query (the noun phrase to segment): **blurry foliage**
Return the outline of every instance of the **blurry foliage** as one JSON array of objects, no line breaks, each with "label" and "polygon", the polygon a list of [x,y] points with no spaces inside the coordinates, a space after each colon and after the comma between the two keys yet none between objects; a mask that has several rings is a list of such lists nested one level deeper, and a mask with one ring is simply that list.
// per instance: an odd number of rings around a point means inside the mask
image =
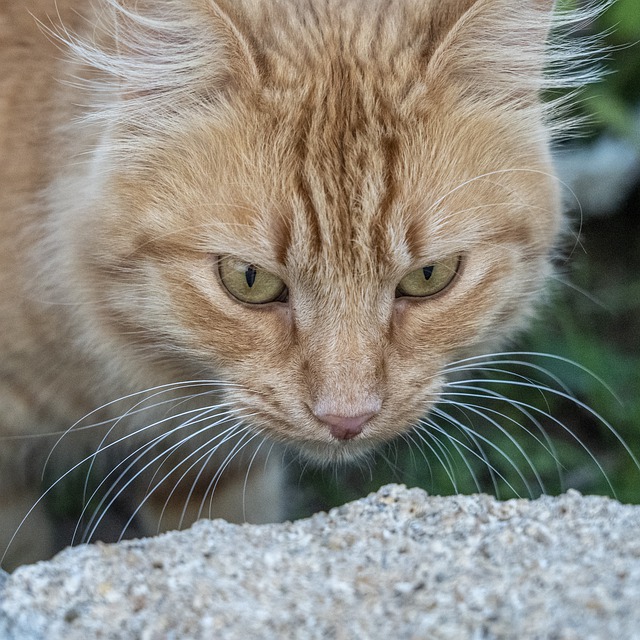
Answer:
[{"label": "blurry foliage", "polygon": [[[559,375],[577,397],[604,417],[616,430],[636,455],[640,458],[640,184],[616,214],[582,221],[579,241],[568,262],[566,282],[571,284],[560,288],[555,303],[526,339],[527,347],[534,350],[563,355],[586,367],[606,382],[610,390],[593,377],[564,369],[558,362],[554,365]],[[601,81],[586,88],[579,103],[591,120],[591,137],[605,133],[624,138],[640,149],[640,8],[638,0],[615,0],[592,29],[596,33],[605,33],[604,44],[608,52],[605,62],[607,72]],[[572,425],[572,429],[602,463],[617,495],[623,501],[640,503],[640,474],[632,458],[626,454],[617,439],[584,411],[576,413],[566,401],[553,407],[553,415]],[[605,480],[587,473],[583,470],[579,474],[582,480],[573,486],[585,492],[612,493]],[[571,469],[579,468],[570,456]]]},{"label": "blurry foliage", "polygon": [[[299,513],[337,505],[377,489],[384,482],[399,482],[422,487],[433,494],[486,491],[504,498],[557,493],[572,487],[586,493],[614,495],[624,502],[640,503],[640,470],[619,439],[623,440],[635,456],[640,458],[640,184],[623,208],[611,216],[582,220],[580,237],[569,259],[562,265],[555,297],[517,349],[555,354],[579,363],[594,375],[559,360],[536,361],[561,380],[583,406],[552,393],[516,386],[505,392],[512,400],[545,410],[553,419],[536,414],[550,441],[533,427],[528,435],[515,422],[531,427],[518,408],[508,403],[485,405],[504,415],[491,414],[499,428],[468,412],[457,417],[491,441],[495,448],[484,442],[463,457],[460,451],[474,446],[456,427],[437,420],[460,443],[457,447],[441,436],[420,447],[393,442],[372,461],[355,468],[321,471],[301,467],[300,485],[306,488],[307,501]],[[585,88],[575,106],[589,117],[584,144],[605,132],[630,140],[640,148],[640,6],[638,0],[616,0],[588,31],[603,34],[608,53],[604,62],[607,72],[600,82]],[[565,0],[560,6],[572,7],[580,0]],[[532,377],[527,369],[515,374]],[[607,429],[608,422],[619,436]]]},{"label": "blurry foliage", "polygon": [[585,107],[594,117],[596,132],[604,127],[617,134],[627,137],[640,146],[640,138],[637,125],[637,114],[640,98],[640,7],[637,0],[616,0],[601,17],[597,26],[599,32],[606,33],[605,44],[609,49],[606,67],[609,72],[601,82],[586,88],[584,93]]}]

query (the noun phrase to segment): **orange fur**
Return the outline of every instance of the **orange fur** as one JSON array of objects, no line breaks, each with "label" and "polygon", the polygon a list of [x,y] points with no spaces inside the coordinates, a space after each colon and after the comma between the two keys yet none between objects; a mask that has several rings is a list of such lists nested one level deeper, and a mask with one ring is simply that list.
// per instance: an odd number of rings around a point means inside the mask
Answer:
[{"label": "orange fur", "polygon": [[[320,461],[350,459],[406,430],[433,404],[442,385],[442,367],[461,353],[495,344],[522,325],[542,288],[562,221],[548,145],[550,113],[537,99],[547,80],[542,72],[551,12],[551,1],[461,0],[147,0],[143,2],[27,0],[1,4],[0,201],[0,475],[6,503],[28,486],[36,487],[42,461],[56,439],[8,438],[64,430],[90,411],[129,393],[184,380],[219,379],[235,385],[219,396],[270,439],[296,445]],[[215,276],[215,255],[234,254],[279,276],[289,286],[289,302],[254,307],[232,300]],[[424,301],[394,297],[395,288],[406,273],[452,255],[463,255],[462,271],[447,290]],[[354,416],[375,413],[355,439],[338,439],[317,415]],[[254,521],[279,516],[277,484],[257,481]],[[98,446],[105,430],[89,430],[85,442],[65,438],[55,453],[75,462]],[[67,29],[47,38],[28,11],[47,25],[47,15]],[[92,421],[111,419],[124,411],[120,403],[93,415]],[[247,455],[227,481],[236,493],[247,463]],[[132,431],[157,418],[144,415],[124,421]],[[214,472],[231,449],[225,445],[208,464]],[[19,523],[4,520],[0,546]],[[238,518],[237,506],[220,508],[222,515]],[[69,47],[76,53],[71,61],[60,50]]]}]

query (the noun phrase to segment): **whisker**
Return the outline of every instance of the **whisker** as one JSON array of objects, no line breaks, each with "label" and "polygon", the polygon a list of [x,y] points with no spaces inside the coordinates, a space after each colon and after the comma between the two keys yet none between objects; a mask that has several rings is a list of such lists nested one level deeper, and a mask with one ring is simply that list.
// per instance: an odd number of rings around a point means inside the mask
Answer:
[{"label": "whisker", "polygon": [[[232,403],[221,403],[204,409],[198,408],[191,409],[174,415],[165,412],[165,418],[131,431],[126,434],[126,438],[134,438],[144,431],[178,419],[190,414],[196,414],[196,417],[201,416],[200,411],[213,412],[220,409],[233,406]],[[111,426],[103,437],[97,447],[86,475],[84,494],[86,496],[88,481],[93,468],[94,463],[98,455],[102,450],[107,439],[111,434],[119,422],[131,414],[125,413],[117,419],[115,424]],[[213,393],[209,390],[201,393],[184,396],[180,396],[175,399],[166,400],[138,410],[139,411],[154,409],[163,404],[172,402],[172,400],[178,401],[170,406],[172,410],[181,404]],[[191,422],[191,418],[182,424],[187,427]]]},{"label": "whisker", "polygon": [[[596,457],[582,440],[560,421],[550,413],[528,403],[510,398],[512,399],[505,399],[513,406],[521,406],[533,412],[541,414],[558,426],[575,440],[595,464],[605,480],[614,497],[616,493],[607,474]],[[640,466],[637,461],[635,456],[626,443],[617,433],[610,424],[600,417],[598,413],[591,409],[583,403],[568,396],[568,399],[574,400],[578,406],[582,406],[590,413],[605,425],[621,443],[636,465],[640,471]],[[482,392],[486,390],[481,387],[475,387],[470,384],[467,388],[470,390]],[[549,388],[550,392],[558,391]]]},{"label": "whisker", "polygon": [[[458,407],[461,405],[454,399],[458,397],[476,397],[480,399],[489,399],[503,402],[514,408],[531,422],[543,436],[544,441],[541,439],[527,427],[514,418],[502,412],[483,405],[472,404],[465,402],[460,404],[464,407],[474,408],[482,412],[489,412],[507,420],[532,437],[555,461],[560,480],[562,478],[560,462],[552,440],[540,422],[525,408],[521,406],[514,405],[509,398],[491,390],[483,390],[491,395],[463,393],[452,393],[442,392],[443,403]],[[446,396],[451,396],[454,400],[449,400]]]},{"label": "whisker", "polygon": [[[640,470],[640,463],[635,455],[629,446],[616,430],[602,415],[585,403],[569,393],[549,387],[544,387],[545,392],[546,392],[569,401],[584,410],[606,428],[618,441],[622,445],[626,452],[634,463],[637,469]],[[491,382],[519,387],[529,387],[532,385],[520,381],[508,380],[490,380],[486,382]],[[464,386],[451,384],[457,388],[465,388]],[[525,403],[522,406],[533,408]],[[477,386],[474,390],[480,389]],[[563,427],[569,431],[567,427]]]},{"label": "whisker", "polygon": [[[230,408],[223,412],[219,413],[221,406],[219,405],[203,409],[167,433],[168,435],[172,435],[177,431],[200,423],[207,422],[205,427],[189,435],[189,439],[197,436],[206,431],[225,423],[226,421],[237,417],[235,409],[232,403],[225,404]],[[150,486],[163,466],[178,448],[174,448],[166,457],[149,481]],[[213,415],[217,419],[212,423],[208,422]],[[184,439],[175,444],[180,444],[188,441]]]},{"label": "whisker", "polygon": [[[546,359],[552,360],[566,364],[581,371],[589,376],[599,384],[621,404],[622,402],[612,388],[603,379],[588,368],[581,364],[563,356],[541,352],[529,351],[507,351],[467,357],[453,362],[448,366],[456,366],[465,363],[469,363],[505,357],[509,358],[516,357],[528,357]],[[525,361],[518,361],[518,363],[527,366],[532,364]],[[445,373],[449,368],[445,367]],[[552,375],[547,371],[547,375]]]},{"label": "whisker", "polygon": [[66,435],[76,430],[82,422],[89,418],[89,417],[117,404],[143,395],[144,397],[123,414],[115,418],[111,418],[85,427],[83,428],[92,428],[112,423],[118,423],[124,418],[147,409],[144,408],[138,409],[138,407],[148,400],[163,394],[187,387],[209,386],[214,387],[226,387],[237,388],[238,385],[222,381],[204,380],[197,380],[195,381],[185,381],[160,385],[143,390],[131,393],[105,403],[94,409],[71,425],[60,437],[52,447],[45,461],[44,467],[46,468],[54,451]]},{"label": "whisker", "polygon": [[[416,437],[433,453],[445,472],[452,485],[453,488],[456,493],[458,492],[458,485],[456,480],[452,461],[449,456],[449,453],[444,446],[433,433],[426,431],[425,433],[435,444],[441,452],[444,457],[444,460],[431,443],[425,437],[421,431],[416,429],[414,432]],[[429,464],[429,469],[431,475],[433,473]],[[425,452],[423,455],[426,461],[427,460]]]},{"label": "whisker", "polygon": [[[201,469],[192,484],[184,505],[178,525],[181,529],[186,514],[186,510],[190,501],[197,482],[209,461],[219,448],[247,428],[242,426],[242,419],[236,419],[235,423],[195,449],[187,456],[183,458],[151,488],[151,482],[144,497],[140,502],[121,531],[121,538],[137,514],[160,486],[183,465],[187,463],[189,459],[198,454],[203,449],[207,449],[204,454],[200,455],[182,474],[175,482],[165,501],[159,517],[157,532],[161,531],[161,522],[171,499],[181,482],[195,466],[205,459]],[[190,440],[192,436],[179,442],[175,450]],[[199,431],[194,437],[198,435],[203,431]],[[215,443],[212,449],[208,448]],[[215,441],[222,438],[219,442]]]},{"label": "whisker", "polygon": [[[535,364],[519,360],[508,360],[497,360],[482,364],[465,365],[458,367],[447,369],[443,373],[457,373],[470,371],[474,373],[500,373],[513,378],[517,378],[535,384],[539,383],[526,376],[509,369],[502,368],[496,365],[513,365],[532,369],[543,374],[554,382],[563,390],[570,395],[571,393],[570,389],[564,384],[560,378],[543,367]],[[457,382],[452,380],[451,383]],[[486,379],[482,378],[483,382]]]},{"label": "whisker", "polygon": [[[23,517],[10,538],[0,558],[0,564],[4,561],[9,549],[26,521],[33,512],[60,483],[87,462],[93,460],[97,453],[92,453],[73,465],[65,472],[56,479],[49,487],[45,489]],[[157,425],[153,424],[139,429],[135,432],[124,436],[104,446],[101,453],[116,446],[129,438]],[[145,392],[136,392],[128,397],[135,396]],[[119,401],[117,400],[106,404],[104,407]],[[168,388],[173,385],[162,385]]]},{"label": "whisker", "polygon": [[596,306],[605,311],[609,312],[611,311],[610,307],[595,295],[582,287],[577,285],[561,275],[556,273],[553,273],[549,276],[556,281],[579,294]]},{"label": "whisker", "polygon": [[[258,455],[261,448],[266,441],[264,438],[263,438],[258,446],[255,451],[250,460],[246,471],[243,485],[242,498],[243,520],[247,522],[246,503],[246,497],[247,485],[250,472],[253,464],[255,460]],[[262,430],[256,430],[256,435],[262,435]]]},{"label": "whisker", "polygon": [[[524,449],[514,437],[502,426],[494,419],[489,416],[475,405],[467,403],[463,403],[464,408],[481,417],[494,426],[501,433],[506,437],[521,455],[532,471],[537,482],[541,488],[545,493],[544,483],[531,459]],[[541,444],[543,443],[533,434],[528,429],[523,429]],[[460,406],[454,401],[447,401],[454,406]],[[524,428],[514,420],[511,420],[518,426]]]},{"label": "whisker", "polygon": [[[234,458],[251,442],[261,434],[248,429],[242,435],[239,440],[220,465],[216,471],[205,491],[198,513],[198,517],[201,517],[202,512],[207,496],[210,492],[211,496],[209,500],[209,510],[208,515],[211,519],[213,511],[213,498],[219,482],[222,476]],[[246,434],[250,434],[249,439],[245,441]]]},{"label": "whisker", "polygon": [[[166,500],[160,518],[158,525],[160,527],[161,520],[170,501],[182,480],[203,460],[204,460],[199,471],[191,484],[191,487],[185,499],[179,522],[179,527],[182,527],[190,501],[202,474],[207,467],[211,459],[219,449],[223,445],[236,436],[241,433],[249,432],[252,430],[243,425],[244,420],[251,417],[256,414],[251,414],[238,419],[226,436],[212,448],[208,449],[189,466],[175,483]],[[214,440],[212,439],[200,446],[191,454],[174,467],[170,474],[167,474],[157,486],[165,481],[168,477],[191,457],[203,449],[210,447]],[[200,510],[197,515],[200,517]]]},{"label": "whisker", "polygon": [[[446,438],[448,442],[452,445],[465,466],[472,480],[477,491],[481,493],[481,485],[474,470],[461,447],[461,443],[453,436],[441,428],[437,426],[433,420],[429,418],[423,418],[418,425],[421,436],[421,440],[424,441],[424,436],[428,436],[440,445],[440,441],[436,434],[438,433]],[[487,464],[486,455],[482,460],[485,465]],[[483,453],[482,448],[476,444],[476,447]],[[458,493],[457,486],[453,486],[455,492]],[[465,433],[465,437],[469,438],[469,435]]]},{"label": "whisker", "polygon": [[466,444],[458,439],[438,424],[434,419],[427,417],[422,419],[420,425],[421,429],[424,433],[431,434],[432,431],[439,433],[447,439],[454,447],[470,473],[478,490],[481,491],[479,481],[460,446],[473,456],[480,460],[489,473],[495,495],[499,497],[499,489],[496,478],[497,471],[490,462],[488,457],[483,448],[476,438],[474,432],[461,427],[454,419],[441,409],[440,417],[460,431],[464,436],[475,448],[475,450],[470,447]]},{"label": "whisker", "polygon": [[[177,432],[193,425],[207,421],[211,413],[217,412],[219,406],[205,410],[200,410],[195,416],[171,429],[160,434],[136,449],[123,458],[118,463],[102,480],[88,499],[84,497],[85,505],[73,536],[73,542],[81,520],[90,502],[95,498],[102,487],[108,482],[110,477],[114,474],[130,460],[129,464],[121,471],[119,476],[111,483],[111,488],[116,487],[121,480],[126,477],[127,473],[136,466],[144,456],[158,446],[161,442],[170,438]],[[151,465],[160,458],[169,455],[186,441],[222,424],[233,415],[231,411],[226,411],[213,423],[209,423],[199,430],[169,447],[152,460]],[[110,488],[94,510],[94,514],[98,513],[111,492]],[[91,526],[91,520],[87,526]]]},{"label": "whisker", "polygon": [[430,463],[425,453],[416,441],[412,436],[410,431],[400,434],[400,438],[404,441],[407,446],[407,450],[410,455],[413,469],[418,470],[418,461],[414,452],[414,449],[418,449],[420,452],[429,471],[431,481],[431,485],[433,485],[433,475]]},{"label": "whisker", "polygon": [[[458,420],[438,407],[434,407],[433,412],[461,429],[461,431],[475,439],[479,440],[498,453],[509,463],[530,495],[533,495],[529,483],[520,469],[513,459],[488,438],[484,436],[476,430]],[[512,485],[492,464],[490,467],[506,484],[509,488],[516,496],[520,496],[519,492]],[[485,463],[489,462],[483,451],[482,457],[485,458]],[[497,490],[497,485],[493,487]]]},{"label": "whisker", "polygon": [[[89,475],[92,470],[94,462],[99,454],[129,439],[134,439],[142,433],[155,428],[168,422],[174,421],[185,416],[195,414],[192,418],[169,430],[164,432],[150,441],[151,444],[161,441],[176,431],[192,424],[194,420],[202,416],[204,412],[209,413],[213,413],[227,407],[233,407],[232,403],[221,403],[212,407],[192,409],[172,416],[171,415],[139,428],[127,433],[123,436],[106,445],[104,443],[106,438],[112,430],[103,438],[97,450],[89,456],[83,460],[83,463],[90,460],[90,467],[87,473],[87,479],[85,482],[85,494]],[[121,461],[120,464],[126,461],[130,456],[135,454],[135,451]]]},{"label": "whisker", "polygon": [[[126,482],[113,496],[105,508],[89,533],[88,539],[91,539],[95,533],[100,520],[104,515],[133,482],[149,468],[159,460],[169,455],[175,450],[207,430],[212,427],[206,427],[197,433],[191,434],[156,456],[137,471],[135,475]],[[152,495],[175,470],[187,462],[190,458],[198,453],[200,449],[211,445],[211,443],[219,438],[224,436],[223,441],[216,446],[220,445],[235,434],[240,423],[238,422],[221,433],[216,434],[213,438],[203,445],[199,447],[184,458],[155,485],[151,490],[147,490],[147,494],[140,502],[122,530],[118,540],[121,540],[126,530],[137,514]]]}]

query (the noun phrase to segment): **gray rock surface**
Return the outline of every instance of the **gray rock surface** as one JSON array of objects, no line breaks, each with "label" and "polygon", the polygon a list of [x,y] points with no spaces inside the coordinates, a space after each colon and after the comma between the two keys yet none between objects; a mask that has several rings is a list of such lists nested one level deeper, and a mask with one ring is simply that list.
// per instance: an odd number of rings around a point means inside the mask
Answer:
[{"label": "gray rock surface", "polygon": [[499,502],[488,496],[429,497],[423,491],[391,485],[364,499],[302,521],[277,525],[240,526],[218,521],[201,521],[188,531],[113,545],[93,545],[67,549],[51,561],[21,568],[0,584],[0,638],[13,640],[160,639],[264,638],[407,639],[624,639],[640,638],[640,507],[625,506],[606,498],[580,496],[576,491],[556,498]]},{"label": "gray rock surface", "polygon": [[605,133],[589,144],[574,144],[558,152],[555,162],[561,184],[565,189],[566,206],[581,216],[605,216],[613,214],[622,207],[640,182],[640,104],[630,118],[628,135],[622,137],[612,131]]}]

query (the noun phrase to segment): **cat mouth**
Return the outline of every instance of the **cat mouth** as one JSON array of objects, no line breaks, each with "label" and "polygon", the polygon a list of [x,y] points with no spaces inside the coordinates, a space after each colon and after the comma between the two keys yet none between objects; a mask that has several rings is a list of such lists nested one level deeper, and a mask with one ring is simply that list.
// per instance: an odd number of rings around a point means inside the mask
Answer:
[{"label": "cat mouth", "polygon": [[432,401],[431,396],[426,403],[411,402],[392,410],[388,408],[375,414],[350,417],[330,416],[325,415],[320,418],[307,405],[291,411],[289,415],[284,415],[278,406],[269,411],[263,406],[253,409],[253,425],[258,432],[268,440],[280,442],[288,449],[296,452],[307,461],[321,466],[346,464],[370,459],[374,451],[411,430],[418,420],[427,410]]},{"label": "cat mouth", "polygon": [[366,459],[385,441],[360,435],[353,439],[347,440],[333,439],[329,441],[315,441],[307,440],[295,442],[295,445],[300,455],[311,462],[322,466],[351,463]]}]

